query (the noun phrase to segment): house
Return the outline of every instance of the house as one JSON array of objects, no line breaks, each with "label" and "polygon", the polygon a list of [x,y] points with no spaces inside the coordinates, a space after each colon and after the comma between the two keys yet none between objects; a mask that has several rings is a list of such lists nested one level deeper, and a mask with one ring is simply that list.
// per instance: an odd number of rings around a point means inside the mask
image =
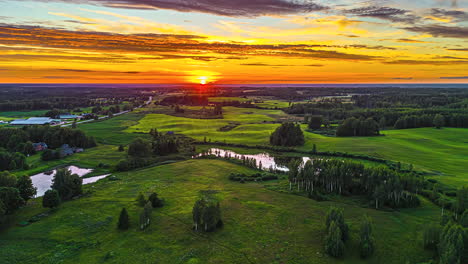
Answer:
[{"label": "house", "polygon": [[74,149],[69,146],[68,144],[65,144],[61,146],[59,150],[59,154],[61,158],[75,154],[74,153]]},{"label": "house", "polygon": [[70,156],[76,153],[79,153],[84,152],[84,149],[82,148],[71,147],[67,144],[65,144],[61,146],[59,150],[59,154],[61,158],[68,156]]},{"label": "house", "polygon": [[11,122],[10,125],[17,125],[21,126],[34,125],[55,125],[60,123],[60,120],[52,119],[48,117],[30,117],[32,118],[24,119],[18,119]]},{"label": "house", "polygon": [[38,142],[40,143],[33,143],[32,145],[35,151],[37,152],[42,151],[48,149],[48,148],[47,144],[43,142]]}]

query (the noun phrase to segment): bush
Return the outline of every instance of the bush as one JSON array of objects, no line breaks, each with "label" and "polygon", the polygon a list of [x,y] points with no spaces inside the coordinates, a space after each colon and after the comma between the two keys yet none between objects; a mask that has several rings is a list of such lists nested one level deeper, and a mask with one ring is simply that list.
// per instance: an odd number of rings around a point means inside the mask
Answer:
[{"label": "bush", "polygon": [[163,206],[163,201],[160,199],[159,198],[157,193],[152,193],[149,197],[148,201],[149,200],[150,201],[153,208],[158,208]]},{"label": "bush", "polygon": [[51,190],[46,191],[42,201],[42,206],[46,208],[54,208],[59,206],[61,202],[58,191],[53,189]]},{"label": "bush", "polygon": [[338,225],[333,220],[330,224],[329,228],[328,233],[325,239],[325,250],[330,256],[339,258],[343,256],[344,254],[344,244],[341,238],[342,238],[342,234],[340,229]]},{"label": "bush", "polygon": [[118,229],[123,230],[127,230],[129,228],[130,224],[129,220],[129,216],[126,209],[124,207],[121,211],[119,218],[118,225]]}]

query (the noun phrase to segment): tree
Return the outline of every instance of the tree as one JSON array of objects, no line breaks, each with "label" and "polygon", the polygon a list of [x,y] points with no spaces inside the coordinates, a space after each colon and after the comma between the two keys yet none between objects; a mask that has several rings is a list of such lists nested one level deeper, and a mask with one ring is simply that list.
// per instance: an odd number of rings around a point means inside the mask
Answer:
[{"label": "tree", "polygon": [[438,129],[442,128],[445,124],[445,119],[443,115],[439,114],[435,115],[433,122],[434,126]]},{"label": "tree", "polygon": [[55,208],[59,206],[61,202],[59,194],[57,190],[51,189],[53,190],[47,190],[44,195],[43,198],[42,202],[42,206],[46,208]]},{"label": "tree", "polygon": [[118,150],[119,152],[123,152],[125,149],[123,145],[119,145]]},{"label": "tree", "polygon": [[348,225],[345,223],[344,218],[343,209],[334,207],[331,207],[328,212],[327,215],[326,222],[327,230],[331,229],[330,228],[331,223],[334,222],[337,224],[340,229],[342,237],[341,238],[344,242],[348,239],[349,235],[348,233],[349,231]]},{"label": "tree", "polygon": [[383,116],[379,121],[379,127],[381,130],[385,129],[386,125],[387,127],[387,122],[385,116]]},{"label": "tree", "polygon": [[213,196],[207,195],[203,195],[200,199],[196,201],[193,208],[192,213],[194,224],[194,230],[201,230],[205,232],[211,232],[215,230],[223,225],[221,218],[220,204]]},{"label": "tree", "polygon": [[58,191],[60,197],[62,201],[68,200],[78,195],[82,194],[82,179],[76,174],[72,174],[71,171],[65,168],[61,168],[63,169],[58,169],[53,179],[52,189],[54,189]]},{"label": "tree", "polygon": [[41,157],[42,160],[45,161],[55,160],[60,158],[59,153],[60,152],[49,149],[46,149],[46,150],[42,152]]},{"label": "tree", "polygon": [[159,198],[157,193],[153,192],[149,197],[149,199],[148,199],[151,203],[153,208],[158,208],[163,206],[163,201],[160,199]]},{"label": "tree", "polygon": [[151,202],[148,201],[144,207],[142,212],[140,215],[140,229],[143,230],[147,228],[150,224],[151,220],[152,207]]},{"label": "tree", "polygon": [[17,178],[16,176],[11,174],[7,171],[2,171],[4,172],[0,172],[0,187],[15,187],[17,183]]},{"label": "tree", "polygon": [[143,193],[139,193],[139,194],[136,199],[138,205],[144,207],[147,202],[147,201]]},{"label": "tree", "polygon": [[339,258],[343,256],[344,252],[344,244],[341,238],[342,234],[340,229],[338,225],[333,220],[330,224],[329,228],[328,233],[325,239],[325,250],[330,256]]},{"label": "tree", "polygon": [[464,232],[463,228],[459,225],[448,223],[443,229],[440,236],[440,240],[438,246],[439,253],[440,259],[440,264],[457,264],[461,263],[462,258],[464,249],[464,242],[463,238],[464,236]]},{"label": "tree", "polygon": [[423,242],[424,248],[432,250],[436,250],[439,242],[440,236],[441,231],[439,226],[437,225],[430,225],[424,229],[423,238]]},{"label": "tree", "polygon": [[311,129],[320,129],[324,121],[323,116],[318,115],[314,115],[309,118],[308,127]]},{"label": "tree", "polygon": [[273,132],[270,137],[270,144],[278,146],[283,146],[287,147],[304,145],[305,141],[303,132],[299,124],[295,124],[290,122],[288,123],[284,123]]},{"label": "tree", "polygon": [[312,151],[315,155],[317,152],[317,147],[315,143],[313,145],[313,149]]},{"label": "tree", "polygon": [[129,220],[129,216],[127,211],[126,208],[122,208],[119,218],[118,223],[118,229],[122,230],[126,230],[128,229],[130,224]]},{"label": "tree", "polygon": [[362,258],[366,258],[372,255],[374,251],[374,239],[372,235],[372,220],[367,216],[365,216],[361,224],[360,233],[360,254]]},{"label": "tree", "polygon": [[17,183],[16,187],[19,191],[20,192],[20,196],[26,201],[27,201],[35,196],[37,192],[37,190],[33,185],[31,178],[28,176],[24,175],[20,177]]},{"label": "tree", "polygon": [[14,212],[17,209],[24,204],[25,201],[22,199],[18,190],[18,189],[11,187],[0,187],[0,200],[3,204],[5,209],[6,214],[10,214]]},{"label": "tree", "polygon": [[130,156],[139,157],[147,157],[151,156],[151,143],[148,141],[141,138],[137,138],[131,143],[130,144],[128,148],[128,153]]},{"label": "tree", "polygon": [[77,127],[77,123],[76,119],[75,119],[72,124],[71,127],[72,129],[76,129]]}]

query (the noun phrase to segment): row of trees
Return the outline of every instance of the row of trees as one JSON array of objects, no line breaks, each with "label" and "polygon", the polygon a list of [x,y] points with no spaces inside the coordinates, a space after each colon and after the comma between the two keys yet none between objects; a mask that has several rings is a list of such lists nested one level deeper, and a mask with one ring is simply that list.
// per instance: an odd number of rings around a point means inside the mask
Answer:
[{"label": "row of trees", "polygon": [[419,199],[413,194],[422,188],[422,180],[412,173],[400,173],[385,167],[365,168],[362,164],[348,161],[336,160],[324,160],[319,159],[312,161],[308,160],[304,165],[301,160],[292,160],[288,165],[288,177],[290,185],[290,190],[294,184],[298,191],[304,191],[310,194],[317,193],[354,194],[366,195],[371,200],[375,202],[376,209],[384,205],[396,208],[401,207],[414,207],[419,205]]},{"label": "row of trees", "polygon": [[270,144],[277,146],[283,146],[287,147],[292,146],[299,146],[304,145],[305,141],[303,132],[300,126],[300,124],[296,124],[291,122],[287,122],[278,127],[270,136]]},{"label": "row of trees", "polygon": [[0,225],[5,223],[7,215],[11,214],[26,203],[29,199],[33,198],[36,194],[36,188],[34,188],[31,179],[27,176],[23,176],[18,178],[7,171],[2,171],[4,172],[0,172]]},{"label": "row of trees", "polygon": [[[30,127],[16,128],[4,128],[0,129],[0,146],[12,152],[22,152],[25,154],[33,154],[33,152],[29,146],[32,142],[44,142],[52,149],[60,147],[64,144],[68,144],[72,147],[78,147],[87,148],[96,146],[95,139],[91,136],[87,136],[83,131],[66,127],[38,126],[28,126]],[[24,144],[28,145],[26,149]]]},{"label": "row of trees", "polygon": [[340,137],[359,136],[375,136],[379,135],[379,126],[375,120],[371,118],[363,119],[364,118],[357,119],[352,117],[345,120],[338,128],[335,134]]}]

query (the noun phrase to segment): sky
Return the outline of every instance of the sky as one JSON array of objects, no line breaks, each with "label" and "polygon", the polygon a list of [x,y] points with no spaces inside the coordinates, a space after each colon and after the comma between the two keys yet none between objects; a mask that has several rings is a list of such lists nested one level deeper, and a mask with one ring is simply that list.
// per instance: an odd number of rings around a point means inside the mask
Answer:
[{"label": "sky", "polygon": [[468,83],[468,0],[376,0],[372,1],[338,0],[334,1],[314,0],[96,0],[89,1],[76,0],[0,0],[0,83],[102,83],[197,84],[365,83]]}]

